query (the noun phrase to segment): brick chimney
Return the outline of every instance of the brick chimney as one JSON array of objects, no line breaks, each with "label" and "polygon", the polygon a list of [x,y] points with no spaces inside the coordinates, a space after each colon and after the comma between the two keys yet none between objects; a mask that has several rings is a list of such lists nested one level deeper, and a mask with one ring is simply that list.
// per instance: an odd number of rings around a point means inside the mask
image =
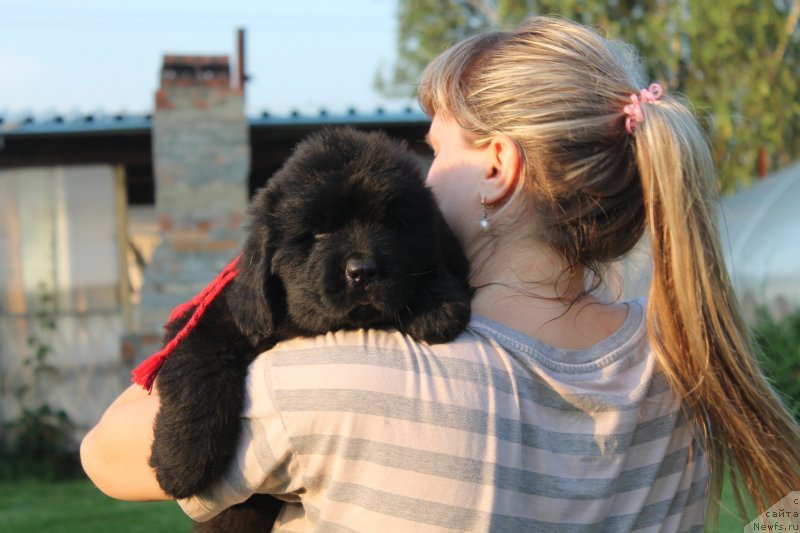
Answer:
[{"label": "brick chimney", "polygon": [[165,55],[161,72],[161,85],[156,94],[156,109],[153,119],[153,154],[156,194],[156,209],[161,237],[145,276],[138,319],[138,333],[127,337],[123,342],[123,352],[133,364],[158,349],[163,326],[174,306],[190,298],[199,291],[237,254],[242,242],[242,225],[247,207],[250,154],[247,122],[244,113],[243,93],[241,87],[232,87],[228,58],[224,56],[189,56]]}]

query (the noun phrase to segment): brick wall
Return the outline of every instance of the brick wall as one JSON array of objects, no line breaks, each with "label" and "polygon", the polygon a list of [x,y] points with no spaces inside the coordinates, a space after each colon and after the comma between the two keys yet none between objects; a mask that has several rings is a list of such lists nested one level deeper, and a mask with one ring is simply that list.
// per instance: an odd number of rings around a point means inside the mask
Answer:
[{"label": "brick wall", "polygon": [[165,56],[160,87],[156,95],[156,111],[153,118],[153,154],[156,196],[156,209],[161,239],[146,273],[135,327],[137,334],[125,339],[123,346],[127,357],[136,362],[158,347],[162,327],[173,307],[196,294],[237,254],[242,242],[242,229],[248,198],[248,177],[250,162],[248,130],[241,91],[230,87],[228,62],[226,57]]}]

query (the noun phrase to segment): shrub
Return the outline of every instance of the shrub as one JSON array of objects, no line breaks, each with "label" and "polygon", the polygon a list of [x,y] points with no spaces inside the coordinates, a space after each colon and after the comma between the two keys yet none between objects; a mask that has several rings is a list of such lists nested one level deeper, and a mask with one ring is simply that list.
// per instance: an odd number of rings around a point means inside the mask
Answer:
[{"label": "shrub", "polygon": [[33,409],[24,409],[18,417],[5,425],[8,436],[2,456],[3,466],[0,470],[0,479],[9,479],[32,478],[46,480],[57,480],[76,476],[80,471],[78,455],[71,448],[72,425],[64,411],[56,411],[45,403]]},{"label": "shrub", "polygon": [[2,424],[3,430],[0,440],[0,479],[14,479],[30,477],[49,480],[61,479],[75,475],[80,471],[77,454],[71,449],[73,425],[66,412],[54,408],[45,401],[43,380],[57,371],[48,363],[52,352],[51,342],[56,326],[52,295],[42,284],[39,296],[39,307],[31,322],[31,333],[27,340],[29,352],[23,361],[24,366],[30,369],[27,380],[21,381],[14,392],[20,407],[20,411],[16,418]]},{"label": "shrub", "polygon": [[760,359],[766,375],[771,381],[775,387],[783,396],[788,407],[795,417],[800,421],[800,310],[782,319],[774,319],[765,312],[761,312],[759,321],[753,329],[754,339],[760,350]]}]

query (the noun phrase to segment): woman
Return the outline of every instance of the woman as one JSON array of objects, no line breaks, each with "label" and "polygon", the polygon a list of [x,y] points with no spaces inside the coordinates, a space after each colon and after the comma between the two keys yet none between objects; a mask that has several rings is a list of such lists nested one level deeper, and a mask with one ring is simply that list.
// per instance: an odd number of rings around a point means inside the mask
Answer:
[{"label": "woman", "polygon": [[[468,330],[452,344],[426,347],[392,332],[344,332],[284,343],[252,363],[244,435],[237,463],[215,489],[179,503],[189,515],[202,520],[258,491],[277,494],[288,502],[279,525],[287,530],[342,527],[360,531],[633,530],[656,526],[665,531],[696,531],[713,517],[724,469],[740,474],[762,510],[800,487],[800,432],[759,371],[724,270],[713,220],[714,172],[707,143],[686,106],[655,84],[646,87],[630,50],[579,25],[555,18],[535,17],[510,32],[492,32],[465,39],[432,62],[422,76],[419,101],[433,119],[428,139],[436,155],[426,180],[472,261],[473,318]],[[132,388],[122,394],[83,442],[82,455],[86,472],[107,494],[124,499],[164,498],[146,463],[158,398]],[[647,228],[652,247],[654,280],[647,300],[608,304],[595,296],[604,264],[624,256]]]}]

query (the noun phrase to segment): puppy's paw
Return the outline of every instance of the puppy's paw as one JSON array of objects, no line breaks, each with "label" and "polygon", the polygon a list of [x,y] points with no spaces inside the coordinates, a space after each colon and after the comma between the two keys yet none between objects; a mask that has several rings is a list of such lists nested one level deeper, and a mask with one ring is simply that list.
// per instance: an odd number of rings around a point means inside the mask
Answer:
[{"label": "puppy's paw", "polygon": [[177,499],[185,498],[197,493],[208,484],[207,473],[209,468],[203,465],[203,459],[189,449],[166,442],[163,430],[160,437],[155,438],[151,448],[150,465],[154,470],[159,484],[164,492]]},{"label": "puppy's paw", "polygon": [[232,405],[224,403],[223,398],[209,394],[204,398],[207,402],[184,405],[164,402],[156,419],[153,443],[151,447],[150,466],[154,468],[157,480],[164,491],[175,498],[185,498],[202,491],[222,476],[234,453],[238,442],[240,403],[238,396],[230,400]]},{"label": "puppy's paw", "polygon": [[411,311],[408,321],[402,329],[406,333],[416,340],[432,344],[448,342],[456,338],[465,328],[469,321],[470,315],[470,292],[466,285],[455,280],[441,279],[426,288],[425,295]]}]

